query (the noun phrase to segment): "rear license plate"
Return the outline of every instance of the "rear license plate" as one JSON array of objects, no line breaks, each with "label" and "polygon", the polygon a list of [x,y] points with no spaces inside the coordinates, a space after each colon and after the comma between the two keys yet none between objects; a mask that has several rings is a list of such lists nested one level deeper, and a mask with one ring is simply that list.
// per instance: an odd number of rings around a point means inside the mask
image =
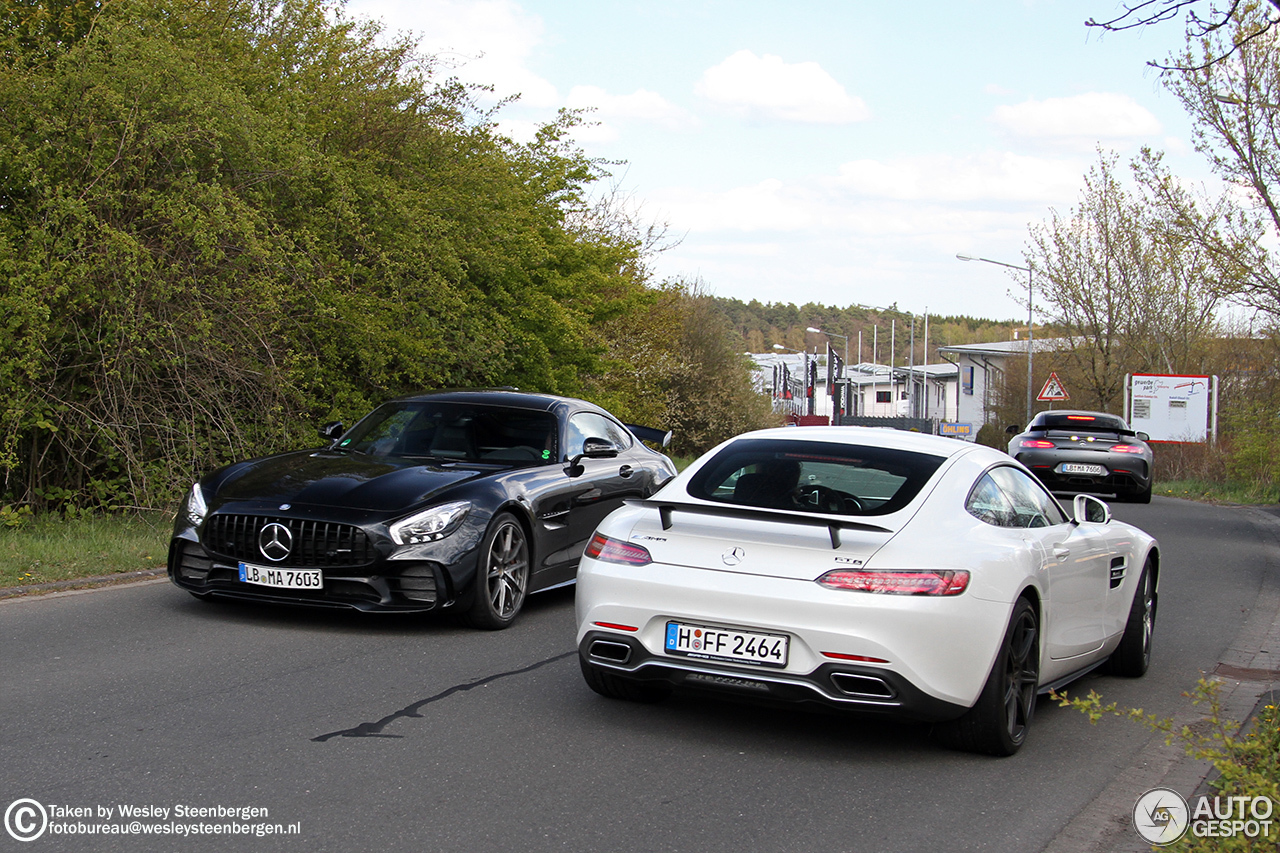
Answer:
[{"label": "rear license plate", "polygon": [[239,570],[239,577],[242,582],[266,586],[294,589],[320,589],[324,586],[321,569],[290,569],[263,567],[240,562],[238,566]]},{"label": "rear license plate", "polygon": [[1095,464],[1073,463],[1063,463],[1058,466],[1058,472],[1065,474],[1073,474],[1095,476],[1104,476],[1107,472],[1104,466]]},{"label": "rear license plate", "polygon": [[666,654],[781,668],[787,665],[789,638],[785,635],[777,635],[704,626],[672,621],[666,625],[665,650]]}]

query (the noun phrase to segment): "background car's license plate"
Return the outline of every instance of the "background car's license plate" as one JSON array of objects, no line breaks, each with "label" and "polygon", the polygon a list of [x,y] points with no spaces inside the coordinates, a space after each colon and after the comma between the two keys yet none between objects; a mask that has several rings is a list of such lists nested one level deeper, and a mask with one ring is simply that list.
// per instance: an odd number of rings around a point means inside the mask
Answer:
[{"label": "background car's license plate", "polygon": [[666,626],[665,651],[670,654],[721,660],[775,667],[785,667],[787,662],[789,637],[782,635],[775,635],[696,625],[671,621]]},{"label": "background car's license plate", "polygon": [[1106,470],[1102,465],[1078,463],[1062,463],[1059,467],[1059,472],[1067,474],[1076,474],[1098,476],[1102,476],[1106,474]]},{"label": "background car's license plate", "polygon": [[267,586],[296,589],[321,589],[323,585],[322,571],[318,569],[288,569],[264,567],[238,562],[240,580],[243,582]]}]

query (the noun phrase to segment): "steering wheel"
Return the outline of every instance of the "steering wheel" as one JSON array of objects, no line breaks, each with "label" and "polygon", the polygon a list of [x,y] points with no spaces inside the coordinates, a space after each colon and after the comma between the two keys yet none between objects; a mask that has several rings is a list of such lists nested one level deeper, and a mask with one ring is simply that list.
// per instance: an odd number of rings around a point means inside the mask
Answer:
[{"label": "steering wheel", "polygon": [[850,505],[853,512],[861,512],[863,507],[860,501],[855,497],[841,493],[821,485],[809,485],[800,488],[801,502],[805,507],[815,509],[821,512],[832,514],[840,514],[850,511]]}]

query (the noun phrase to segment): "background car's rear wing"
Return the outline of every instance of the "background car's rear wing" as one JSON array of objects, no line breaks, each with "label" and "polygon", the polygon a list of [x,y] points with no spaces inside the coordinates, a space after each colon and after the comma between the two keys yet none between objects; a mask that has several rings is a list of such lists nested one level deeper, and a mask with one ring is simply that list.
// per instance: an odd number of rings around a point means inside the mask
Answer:
[{"label": "background car's rear wing", "polygon": [[669,446],[673,435],[672,431],[665,431],[655,428],[646,427],[630,424],[624,424],[637,438],[643,441],[648,441],[660,444],[661,447],[665,448]]},{"label": "background car's rear wing", "polygon": [[828,528],[833,550],[840,548],[840,529],[859,530],[892,534],[892,529],[864,522],[832,518],[824,518],[782,511],[777,511],[730,505],[690,504],[661,501],[631,499],[624,502],[629,505],[658,510],[664,531],[673,527],[673,516],[676,512],[780,523],[787,523]]}]

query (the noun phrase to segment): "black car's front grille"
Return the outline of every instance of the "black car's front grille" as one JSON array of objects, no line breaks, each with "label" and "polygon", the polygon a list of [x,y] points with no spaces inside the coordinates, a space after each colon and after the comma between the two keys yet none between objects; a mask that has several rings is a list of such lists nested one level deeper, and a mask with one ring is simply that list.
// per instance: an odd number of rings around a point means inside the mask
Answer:
[{"label": "black car's front grille", "polygon": [[269,565],[290,567],[355,568],[369,565],[376,560],[377,553],[365,532],[357,526],[289,518],[228,514],[215,514],[206,521],[201,542],[209,552],[240,561],[262,563],[267,558],[260,549],[260,538],[264,527],[272,523],[284,526],[289,532],[289,552],[283,559],[271,559]]}]

